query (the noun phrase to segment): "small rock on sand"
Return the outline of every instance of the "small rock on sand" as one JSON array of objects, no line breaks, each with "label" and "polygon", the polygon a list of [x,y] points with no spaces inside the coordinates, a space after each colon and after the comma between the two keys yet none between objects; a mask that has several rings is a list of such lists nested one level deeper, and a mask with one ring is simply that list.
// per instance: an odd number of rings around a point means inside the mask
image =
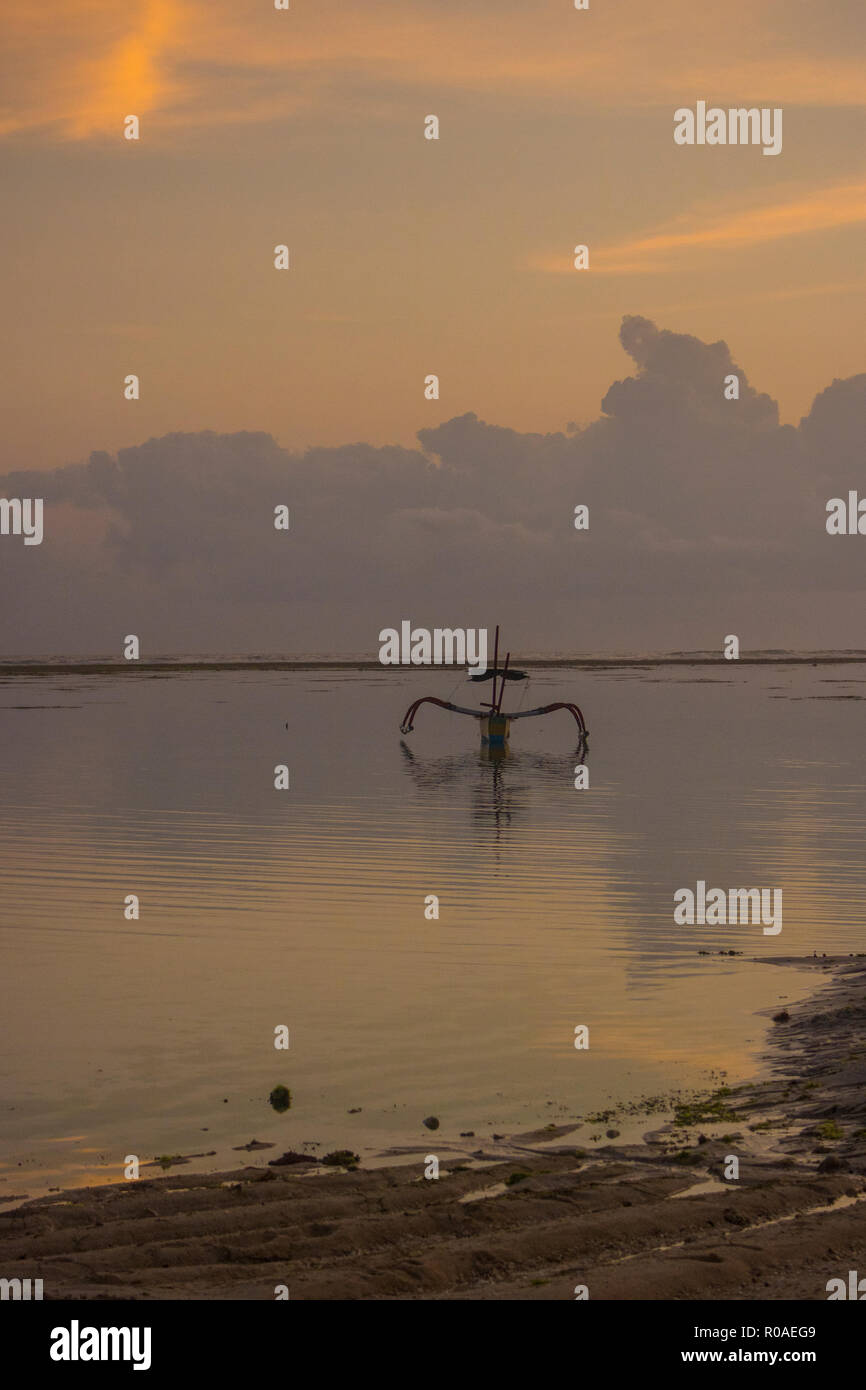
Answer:
[{"label": "small rock on sand", "polygon": [[832,1154],[825,1157],[818,1167],[818,1173],[851,1172],[851,1166],[846,1160]]}]

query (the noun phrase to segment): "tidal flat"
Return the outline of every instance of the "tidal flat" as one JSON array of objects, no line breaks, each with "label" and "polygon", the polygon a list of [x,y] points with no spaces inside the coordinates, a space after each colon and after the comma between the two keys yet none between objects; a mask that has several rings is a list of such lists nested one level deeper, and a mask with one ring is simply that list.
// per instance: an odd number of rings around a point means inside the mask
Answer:
[{"label": "tidal flat", "polygon": [[749,1085],[722,1087],[678,1105],[673,1120],[630,1144],[586,1144],[587,1130],[617,1123],[616,1112],[588,1116],[584,1126],[551,1126],[523,1134],[467,1137],[460,1150],[446,1142],[437,1179],[423,1177],[435,1140],[391,1166],[346,1166],[262,1161],[219,1174],[186,1174],[69,1191],[0,1213],[0,1266],[43,1281],[46,1300],[273,1299],[280,1287],[294,1300],[392,1299],[541,1300],[575,1299],[827,1299],[830,1290],[866,1264],[866,956],[813,956],[776,962],[808,972],[815,987],[807,999],[779,1012],[768,1042],[763,1076]]}]

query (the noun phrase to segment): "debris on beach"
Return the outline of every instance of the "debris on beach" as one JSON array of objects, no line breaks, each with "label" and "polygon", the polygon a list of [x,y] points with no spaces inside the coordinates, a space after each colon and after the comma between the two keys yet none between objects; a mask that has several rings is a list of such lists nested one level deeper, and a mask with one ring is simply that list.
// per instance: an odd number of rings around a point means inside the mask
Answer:
[{"label": "debris on beach", "polygon": [[216,1150],[191,1153],[186,1155],[180,1154],[166,1154],[155,1156],[153,1160],[141,1165],[143,1167],[161,1166],[164,1170],[172,1166],[189,1163],[192,1159],[216,1156]]},{"label": "debris on beach", "polygon": [[291,1108],[292,1102],[291,1091],[283,1085],[278,1085],[271,1092],[269,1096],[269,1101],[274,1110],[281,1114]]},{"label": "debris on beach", "polygon": [[353,1153],[349,1150],[336,1150],[326,1155],[321,1159],[321,1163],[328,1166],[343,1166],[351,1169],[357,1166],[361,1161],[359,1155]]}]

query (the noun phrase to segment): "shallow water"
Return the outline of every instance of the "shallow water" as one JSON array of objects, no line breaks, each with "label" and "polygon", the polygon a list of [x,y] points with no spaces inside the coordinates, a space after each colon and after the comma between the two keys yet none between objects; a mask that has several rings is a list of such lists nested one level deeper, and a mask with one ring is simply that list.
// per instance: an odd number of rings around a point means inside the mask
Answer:
[{"label": "shallow water", "polygon": [[[590,723],[590,789],[574,790],[575,726],[563,712],[514,725],[508,757],[491,762],[471,721],[427,706],[405,739],[398,724],[411,700],[427,692],[473,704],[481,697],[451,672],[342,670],[0,674],[0,714],[5,735],[0,837],[2,1010],[0,1196],[121,1177],[125,1156],[217,1150],[206,1166],[224,1168],[248,1160],[231,1149],[254,1138],[284,1147],[351,1148],[365,1155],[408,1143],[445,1151],[464,1129],[485,1136],[567,1119],[642,1096],[753,1075],[772,1008],[806,993],[812,982],[798,971],[697,953],[727,948],[764,956],[863,950],[865,802],[862,753],[866,665],[743,665],[534,669],[524,707],[576,698]],[[766,937],[759,926],[675,926],[672,894],[701,880],[718,887],[781,887],[783,931]],[[278,1082],[292,1088],[292,1110],[276,1116],[267,1097]],[[290,767],[291,790],[274,790],[275,764]],[[290,1051],[274,1051],[274,1027],[290,1028]],[[124,898],[139,895],[140,921],[124,920]],[[574,1028],[589,1025],[589,1051],[574,1049]],[[427,894],[440,897],[439,921],[424,919]],[[434,1138],[420,1123],[433,1113],[442,1123]]]}]

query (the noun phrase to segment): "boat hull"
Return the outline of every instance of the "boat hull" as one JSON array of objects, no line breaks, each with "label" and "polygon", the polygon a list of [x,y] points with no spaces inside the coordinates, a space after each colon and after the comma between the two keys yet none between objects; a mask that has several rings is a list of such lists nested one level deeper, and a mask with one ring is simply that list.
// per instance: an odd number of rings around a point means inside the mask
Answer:
[{"label": "boat hull", "polygon": [[494,713],[480,720],[482,743],[495,747],[502,747],[506,744],[510,730],[510,720],[507,716]]}]

